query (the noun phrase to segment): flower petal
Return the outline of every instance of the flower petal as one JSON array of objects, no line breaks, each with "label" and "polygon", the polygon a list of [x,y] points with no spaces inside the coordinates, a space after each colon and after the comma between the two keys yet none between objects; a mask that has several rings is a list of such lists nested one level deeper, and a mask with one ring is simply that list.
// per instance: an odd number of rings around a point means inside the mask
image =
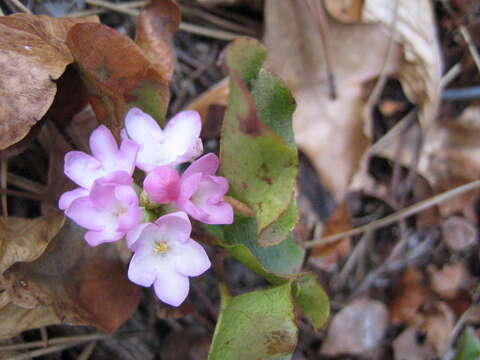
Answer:
[{"label": "flower petal", "polygon": [[114,191],[116,199],[118,199],[121,203],[123,208],[124,207],[138,207],[138,198],[137,194],[134,189],[130,186],[122,185],[118,185],[120,186],[116,186]]},{"label": "flower petal", "polygon": [[183,177],[188,177],[195,173],[201,173],[204,175],[214,175],[218,169],[219,165],[219,160],[217,156],[213,153],[208,153],[195,161],[187,168],[183,174]]},{"label": "flower petal", "polygon": [[202,177],[202,173],[194,173],[193,175],[186,177],[182,176],[180,188],[180,192],[176,203],[180,206],[191,198],[199,188]]},{"label": "flower petal", "polygon": [[132,258],[129,265],[128,272],[128,277],[132,282],[142,286],[147,287],[151,286],[155,280],[157,276],[157,270],[155,266],[149,266],[149,264],[145,262],[145,257],[139,256],[136,252]]},{"label": "flower petal", "polygon": [[144,223],[136,226],[131,230],[127,233],[126,238],[128,247],[133,251],[137,251],[138,247],[139,244],[136,243],[139,238],[144,230],[147,226],[155,226],[151,223]]},{"label": "flower petal", "polygon": [[176,201],[179,195],[180,189],[180,176],[176,170],[168,166],[163,166],[156,168],[147,175],[143,184],[145,190],[151,199],[158,203],[167,203]]},{"label": "flower petal", "polygon": [[175,154],[175,164],[177,164],[192,160],[196,156],[200,155],[199,151],[204,150],[199,148],[199,139],[201,128],[201,121],[199,113],[191,110],[187,110],[179,113],[168,122],[164,130],[165,139],[164,142],[170,153]]},{"label": "flower petal", "polygon": [[96,246],[100,244],[105,243],[117,241],[123,238],[124,237],[124,233],[120,232],[105,230],[107,231],[88,231],[85,235],[85,239],[90,246]]},{"label": "flower petal", "polygon": [[94,182],[94,183],[91,189],[89,197],[90,200],[95,207],[104,211],[108,211],[113,217],[113,213],[118,212],[121,207],[121,203],[115,196],[115,189],[118,185],[111,183],[98,180]]},{"label": "flower petal", "polygon": [[122,232],[125,233],[129,231],[135,227],[140,222],[142,214],[140,208],[137,206],[133,206],[129,208],[127,212],[119,216],[118,221],[118,226],[117,230]]},{"label": "flower petal", "polygon": [[59,200],[58,205],[58,206],[60,210],[64,210],[68,208],[73,201],[80,197],[84,197],[89,195],[89,191],[86,189],[82,188],[78,188],[71,191],[68,191],[62,194]]},{"label": "flower petal", "polygon": [[199,276],[210,268],[211,263],[204,249],[200,244],[190,238],[189,241],[182,244],[177,244],[173,250],[175,253],[173,257],[176,271],[187,276]]},{"label": "flower petal", "polygon": [[181,211],[179,212],[171,213],[163,216],[156,220],[155,223],[158,227],[157,231],[165,241],[170,242],[178,242],[182,243],[187,242],[190,237],[191,232],[192,228],[187,214]]},{"label": "flower petal", "polygon": [[121,143],[120,150],[117,154],[116,159],[116,168],[120,170],[126,171],[128,174],[132,175],[134,170],[137,156],[139,149],[139,145],[135,142],[128,139],[124,139]]},{"label": "flower petal", "polygon": [[65,175],[78,185],[84,188],[89,189],[95,180],[106,174],[100,162],[91,156],[79,151],[70,151],[65,156],[64,171]]},{"label": "flower petal", "polygon": [[106,210],[99,208],[91,201],[89,197],[81,197],[72,202],[65,212],[65,214],[79,225],[90,230],[100,231],[106,229],[112,229],[116,228],[117,222],[114,216]]},{"label": "flower petal", "polygon": [[167,271],[158,273],[154,283],[154,289],[157,296],[160,300],[172,306],[179,306],[186,298],[188,294],[189,290],[189,278],[174,271]]},{"label": "flower petal", "polygon": [[91,133],[89,141],[91,151],[94,157],[98,160],[103,164],[106,169],[111,167],[105,165],[114,165],[116,161],[116,156],[118,151],[118,147],[116,141],[111,132],[106,126],[100,125]]}]

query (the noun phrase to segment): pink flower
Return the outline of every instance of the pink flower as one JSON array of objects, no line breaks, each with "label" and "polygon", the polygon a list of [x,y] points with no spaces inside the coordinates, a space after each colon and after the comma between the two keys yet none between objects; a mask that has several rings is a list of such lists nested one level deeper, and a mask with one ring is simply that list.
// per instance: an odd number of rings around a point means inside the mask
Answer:
[{"label": "pink flower", "polygon": [[176,165],[185,162],[190,161],[200,155],[203,151],[202,143],[199,137],[201,129],[201,120],[199,114],[195,111],[184,111],[179,113],[169,121],[163,131],[155,120],[150,116],[137,108],[132,108],[127,114],[125,120],[126,135],[140,145],[139,152],[137,158],[137,166],[144,171],[150,171],[156,167],[167,165]]},{"label": "pink flower", "polygon": [[65,210],[65,214],[79,225],[89,230],[85,235],[85,240],[92,246],[96,246],[102,243],[116,241],[124,237],[126,233],[138,225],[141,219],[141,211],[138,205],[138,200],[137,195],[134,190],[130,185],[133,181],[130,175],[125,172],[115,172],[104,178],[99,179],[95,181],[88,195],[79,197],[73,200]]},{"label": "pink flower", "polygon": [[139,225],[133,230],[127,234],[127,243],[134,252],[128,271],[128,276],[131,281],[146,288],[153,284],[156,295],[162,301],[173,306],[179,306],[187,297],[189,290],[189,277],[198,276],[210,268],[211,264],[205,251],[202,246],[190,238],[191,230],[191,225],[186,214],[182,212],[177,212],[162,216],[153,223]]},{"label": "pink flower", "polygon": [[65,156],[64,172],[70,179],[82,188],[86,189],[90,189],[94,181],[112,172],[119,171],[123,171],[132,175],[138,150],[138,145],[133,141],[126,139],[123,140],[119,149],[115,140],[111,132],[107,127],[101,125],[92,132],[89,141],[90,148],[93,156],[80,151],[74,151],[68,152]]},{"label": "pink flower", "polygon": [[175,169],[168,167],[159,167],[150,172],[145,179],[144,184],[144,188],[151,199],[159,203],[168,203],[173,202],[177,208],[184,211],[197,220],[209,224],[231,224],[233,221],[233,210],[230,204],[226,203],[223,198],[228,189],[228,182],[226,178],[214,175],[218,169],[219,163],[218,157],[212,153],[208,153],[191,164],[180,177]]}]

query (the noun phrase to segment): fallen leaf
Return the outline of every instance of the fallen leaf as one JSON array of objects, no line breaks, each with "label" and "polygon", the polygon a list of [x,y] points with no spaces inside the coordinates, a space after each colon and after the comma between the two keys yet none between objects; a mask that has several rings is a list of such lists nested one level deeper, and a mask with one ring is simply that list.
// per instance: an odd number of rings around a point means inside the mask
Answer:
[{"label": "fallen leaf", "polygon": [[180,23],[180,11],[176,2],[169,0],[154,0],[142,9],[139,16],[136,30],[135,41],[140,47],[160,75],[164,77],[164,81],[169,83],[173,74],[174,68],[174,55],[171,46],[171,40]]},{"label": "fallen leaf", "polygon": [[[343,25],[327,17],[330,42],[329,54],[334,61],[335,78],[338,95],[336,100],[329,99],[329,95],[325,54],[317,21],[305,3],[289,0],[280,2],[271,0],[266,2],[265,11],[265,32],[264,41],[269,51],[266,66],[283,79],[294,94],[297,104],[297,108],[294,114],[293,124],[296,141],[299,147],[311,160],[325,185],[332,193],[337,202],[342,201],[351,179],[368,144],[368,138],[363,132],[361,117],[364,101],[362,84],[377,77],[384,61],[388,38],[381,25]],[[389,74],[398,68],[398,63],[390,63],[387,70]],[[394,59],[398,59],[399,48],[394,48]]]},{"label": "fallen leaf", "polygon": [[361,355],[365,356],[376,348],[382,341],[388,322],[388,312],[384,304],[378,301],[365,298],[366,299],[358,299],[349,304],[333,317],[325,340],[321,347],[320,354],[324,355],[335,356],[343,354]]},{"label": "fallen leaf", "polygon": [[163,124],[169,98],[168,75],[159,73],[156,66],[152,64],[143,53],[140,47],[129,38],[115,30],[104,25],[88,23],[74,25],[69,32],[66,42],[75,60],[76,65],[89,95],[89,99],[99,122],[106,125],[118,139],[123,125],[125,113],[132,107],[138,107],[152,116],[159,122]]},{"label": "fallen leaf", "polygon": [[0,17],[0,145],[0,149],[4,149],[25,137],[32,126],[40,120],[52,104],[57,90],[54,80],[58,79],[73,60],[71,53],[64,43],[69,29],[77,23],[99,21],[96,17],[81,19],[59,19],[28,14],[14,14]]},{"label": "fallen leaf", "polygon": [[356,23],[361,21],[362,15],[362,11],[364,0],[324,0],[325,7],[329,14],[335,19],[344,23]]},{"label": "fallen leaf", "polygon": [[437,313],[426,315],[425,321],[422,326],[422,330],[426,333],[426,341],[433,346],[438,356],[444,355],[449,344],[450,337],[452,333],[454,325],[454,315],[452,310],[444,302],[439,302],[437,305]]},{"label": "fallen leaf", "polygon": [[427,295],[427,291],[422,283],[422,274],[412,267],[408,267],[404,272],[400,280],[399,289],[392,302],[390,305],[390,314],[391,322],[396,325],[405,323],[413,320],[417,313],[418,309],[422,306],[426,299]]},{"label": "fallen leaf", "polygon": [[435,293],[445,299],[452,299],[456,297],[462,285],[465,281],[466,276],[466,272],[465,268],[463,264],[459,262],[455,264],[449,265],[444,265],[442,269],[438,269],[433,265],[429,265],[427,268],[430,278],[431,287]]},{"label": "fallen leaf", "polygon": [[[80,325],[92,325],[111,333],[133,314],[139,302],[139,288],[127,280],[125,266],[118,255],[116,247],[110,246],[89,247],[83,239],[84,230],[68,220],[64,227],[50,243],[44,254],[35,261],[27,262],[18,262],[3,273],[2,284],[9,299],[8,309],[2,314],[8,321],[19,316],[19,312],[31,316],[33,322],[25,322],[23,328],[17,328],[16,332],[44,325],[36,323],[35,319],[45,320],[59,319],[55,323],[65,323]],[[5,329],[6,333],[0,333],[2,337],[11,335],[11,329]],[[35,310],[25,313],[25,309]],[[40,309],[46,309],[44,314]]]},{"label": "fallen leaf", "polygon": [[172,332],[163,340],[161,358],[165,360],[206,360],[208,355],[209,346],[212,338],[201,331],[190,329]]},{"label": "fallen leaf", "polygon": [[[442,119],[425,136],[423,150],[419,162],[419,171],[429,182],[436,193],[442,192],[470,181],[477,180],[480,176],[480,106],[470,106],[464,110],[458,118],[452,119]],[[440,212],[444,216],[464,213],[469,220],[476,221],[475,206],[480,190],[475,190],[460,195],[439,205]]]},{"label": "fallen leaf", "polygon": [[49,217],[42,217],[34,219],[27,219],[15,217],[0,217],[0,276],[4,271],[17,262],[26,262],[33,261],[41,256],[51,241],[57,234],[64,224],[64,219],[63,214]]},{"label": "fallen leaf", "polygon": [[477,226],[463,217],[455,216],[451,216],[442,222],[441,227],[443,240],[444,240],[449,248],[454,251],[464,251],[468,249],[472,246],[477,243],[478,233]]},{"label": "fallen leaf", "polygon": [[[349,254],[351,250],[351,237],[345,237],[331,244],[321,245],[314,248],[310,257],[309,260],[322,269],[327,270],[333,270],[336,263],[342,258]],[[352,226],[349,215],[347,202],[343,201],[341,205],[337,208],[325,225],[322,235],[324,237],[350,230]]]},{"label": "fallen leaf", "polygon": [[402,332],[393,342],[394,358],[396,360],[434,360],[435,357],[433,353],[433,349],[427,344],[419,344],[418,339],[421,335],[417,329],[413,327],[409,327]]},{"label": "fallen leaf", "polygon": [[[311,12],[303,2],[286,1],[278,2],[270,0],[266,2],[265,14],[266,32],[264,40],[269,50],[268,67],[284,79],[294,93],[298,106],[294,116],[294,128],[298,146],[312,161],[322,180],[338,202],[342,201],[367,146],[372,125],[369,118],[363,119],[366,102],[362,86],[378,77],[384,64],[390,36],[389,32],[395,12],[394,6],[397,2],[381,0],[365,0],[362,10],[361,24],[341,24],[326,16],[325,24]],[[416,2],[398,0],[398,15],[395,25],[395,39],[385,70],[386,75],[398,78],[411,101],[420,107],[420,118],[423,128],[428,128],[434,117],[439,100],[441,65],[433,18],[433,10],[428,0]],[[329,85],[326,62],[327,55],[331,58],[338,96],[334,101],[329,97]],[[323,45],[319,27],[329,28],[324,34],[329,44]],[[335,6],[341,6],[339,0]],[[328,47],[328,55],[324,50]]]}]

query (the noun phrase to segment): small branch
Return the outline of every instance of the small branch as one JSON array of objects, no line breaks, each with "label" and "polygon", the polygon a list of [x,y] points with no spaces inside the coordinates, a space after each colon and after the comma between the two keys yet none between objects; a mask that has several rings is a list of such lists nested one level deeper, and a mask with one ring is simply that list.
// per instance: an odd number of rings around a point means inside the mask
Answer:
[{"label": "small branch", "polygon": [[[90,9],[83,11],[76,12],[64,15],[66,16],[64,17],[76,18],[81,17],[85,17],[87,16],[101,14],[110,11],[109,9],[105,8],[93,8],[95,9]],[[146,1],[142,0],[143,1],[136,1],[125,3],[115,4],[115,6],[122,8],[129,9],[133,9],[146,6],[151,2],[147,0]]]},{"label": "small branch", "polygon": [[88,343],[82,351],[80,355],[78,356],[77,360],[88,360],[92,354],[95,348],[97,343],[96,341],[91,341],[93,342]]},{"label": "small branch", "polygon": [[452,88],[444,90],[442,94],[442,100],[455,100],[459,101],[464,100],[472,100],[480,98],[480,86],[471,86],[473,87],[459,88]]},{"label": "small branch", "polygon": [[335,242],[344,237],[348,237],[360,234],[366,231],[371,231],[388,225],[396,222],[399,220],[415,214],[433,206],[437,205],[461,194],[478,188],[480,187],[480,179],[457,187],[434,196],[428,199],[419,202],[392,214],[383,218],[345,232],[340,233],[306,242],[303,244],[305,248],[310,248]]},{"label": "small branch", "polygon": [[47,186],[44,185],[18,175],[9,172],[7,175],[7,181],[9,184],[19,188],[26,191],[39,195],[45,194],[47,190]]},{"label": "small branch", "polygon": [[23,12],[30,14],[32,14],[32,11],[18,0],[7,0],[11,3],[17,8]]},{"label": "small branch", "polygon": [[[103,339],[111,336],[111,335],[99,333],[94,334],[62,337],[49,339],[49,345],[54,345],[70,343],[79,343],[93,341]],[[0,352],[13,351],[42,347],[45,341],[41,340],[39,341],[30,342],[0,346]]]},{"label": "small branch", "polygon": [[40,196],[36,194],[32,194],[15,190],[7,189],[2,189],[4,188],[0,189],[0,194],[4,194],[18,197],[23,198],[39,201],[48,201],[48,199],[44,196]]}]

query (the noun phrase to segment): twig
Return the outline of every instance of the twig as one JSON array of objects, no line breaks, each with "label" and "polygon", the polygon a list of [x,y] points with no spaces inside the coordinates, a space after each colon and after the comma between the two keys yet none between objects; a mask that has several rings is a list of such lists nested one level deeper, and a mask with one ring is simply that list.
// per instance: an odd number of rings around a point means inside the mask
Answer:
[{"label": "twig", "polygon": [[461,194],[475,189],[480,187],[480,179],[466,184],[465,184],[444,192],[422,201],[416,203],[410,206],[383,218],[345,232],[335,234],[322,238],[312,240],[303,244],[305,248],[310,248],[320,245],[332,243],[344,237],[348,237],[360,234],[366,231],[374,230],[383,227],[417,213],[448,200]]},{"label": "twig", "polygon": [[329,94],[331,99],[334,100],[337,98],[337,92],[334,71],[333,63],[330,52],[331,48],[330,40],[328,23],[327,18],[325,14],[323,6],[323,2],[316,0],[306,0],[307,6],[315,17],[315,18],[320,30],[321,44],[325,55],[325,59],[327,74],[327,79],[329,87]]},{"label": "twig", "polygon": [[32,11],[18,0],[7,0],[10,2],[17,8],[23,12],[30,14],[32,14]]},{"label": "twig", "polygon": [[198,8],[187,6],[182,6],[181,8],[183,14],[189,14],[197,16],[213,24],[231,31],[238,32],[259,38],[259,34],[257,30],[229,21]]},{"label": "twig", "polygon": [[473,87],[461,88],[452,88],[444,90],[442,94],[442,99],[445,100],[471,100],[480,98],[480,86],[471,86]]},{"label": "twig", "polygon": [[467,29],[464,25],[460,25],[459,28],[461,34],[467,44],[469,50],[476,65],[478,71],[480,72],[480,56],[476,47],[472,39],[470,34]]},{"label": "twig", "polygon": [[2,189],[4,188],[0,189],[0,194],[4,195],[4,194],[18,197],[23,198],[39,201],[48,201],[48,199],[44,196],[40,196],[40,195],[23,192],[15,190],[7,189]]},{"label": "twig", "polygon": [[461,63],[459,62],[450,68],[442,77],[440,83],[441,88],[443,89],[449,84],[461,73],[462,67]]},{"label": "twig", "polygon": [[48,347],[49,345],[49,341],[48,334],[47,330],[45,326],[44,326],[40,328],[40,330],[41,338],[43,343],[43,347]]},{"label": "twig", "polygon": [[[75,336],[72,336],[53,338],[49,340],[49,344],[52,345],[71,343],[80,343],[98,340],[106,338],[112,336],[108,334],[97,333],[93,334]],[[42,347],[45,341],[41,340],[37,341],[23,343],[0,346],[0,352],[13,351]]]},{"label": "twig", "polygon": [[[202,26],[184,22],[181,22],[179,26],[179,30],[189,32],[194,34],[217,39],[229,41],[243,36],[243,35],[231,32],[204,27]],[[128,15],[135,17],[138,17],[139,11],[135,9],[122,6],[102,0],[85,0],[86,3],[92,5],[97,6],[111,10],[120,13]]]},{"label": "twig", "polygon": [[[3,158],[0,162],[1,171],[0,172],[0,184],[2,191],[8,190],[7,189],[7,184],[8,164],[8,160]],[[2,214],[5,217],[9,216],[8,215],[8,211],[7,194],[3,192],[2,192],[1,196],[1,200]]]},{"label": "twig", "polygon": [[[66,16],[64,17],[74,17],[74,18],[100,14],[110,11],[106,8],[93,8],[95,9],[90,9],[83,11],[76,12],[64,15]],[[116,6],[123,8],[129,9],[140,8],[138,7],[143,7],[149,4],[151,2],[148,0],[144,1],[144,0],[140,1],[136,1],[124,3],[116,4]]]},{"label": "twig", "polygon": [[8,360],[29,360],[33,358],[49,354],[60,352],[66,349],[79,345],[79,343],[69,343],[71,344],[67,344],[47,347],[42,349],[36,350],[12,357]]},{"label": "twig", "polygon": [[88,343],[77,358],[77,360],[88,360],[92,354],[95,348],[97,343],[96,341],[91,341],[93,342]]},{"label": "twig", "polygon": [[15,174],[9,172],[7,175],[7,180],[8,184],[12,185],[21,189],[38,195],[45,194],[47,190],[47,186],[35,182],[31,180]]}]

